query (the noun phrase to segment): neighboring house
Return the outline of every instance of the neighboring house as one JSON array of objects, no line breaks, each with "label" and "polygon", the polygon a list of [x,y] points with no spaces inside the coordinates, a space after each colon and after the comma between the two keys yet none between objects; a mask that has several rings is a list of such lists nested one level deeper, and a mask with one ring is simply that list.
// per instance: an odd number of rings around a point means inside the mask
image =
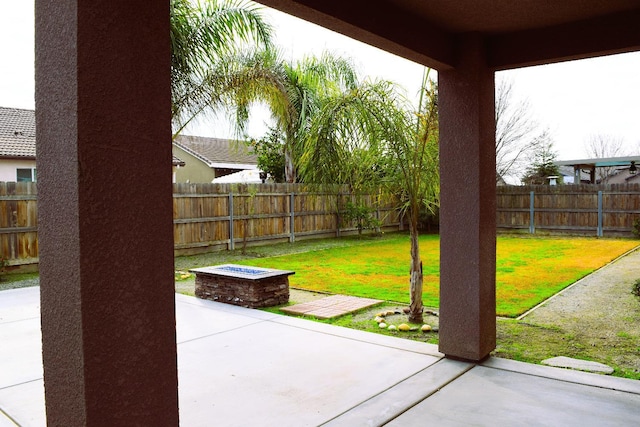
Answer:
[{"label": "neighboring house", "polygon": [[[36,157],[36,137],[35,114],[34,110],[0,107],[0,181],[9,182],[37,182]],[[176,182],[176,173],[179,168],[186,166],[185,162],[173,154],[173,182]]]},{"label": "neighboring house", "polygon": [[640,173],[637,164],[640,164],[640,160],[639,162],[634,162],[635,169],[634,167],[633,171],[631,165],[627,167],[621,167],[617,168],[611,172],[608,176],[603,179],[603,184],[621,184],[636,183],[640,183]]},{"label": "neighboring house", "polygon": [[176,176],[176,182],[182,183],[186,182],[197,183],[210,183],[216,178],[245,170],[257,170],[257,157],[249,151],[243,143],[226,139],[180,135],[173,142],[173,155],[185,160],[186,165],[177,169]]},{"label": "neighboring house", "polygon": [[0,181],[11,182],[33,182],[37,180],[36,161],[36,148],[35,115],[34,110],[0,107]]},{"label": "neighboring house", "polygon": [[[581,184],[611,184],[634,183],[640,182],[638,170],[638,165],[640,165],[640,156],[628,156],[624,157],[585,159],[560,161],[554,162],[564,174],[573,172],[574,176],[570,183],[578,182],[578,177]],[[569,179],[564,182],[568,183]]]}]

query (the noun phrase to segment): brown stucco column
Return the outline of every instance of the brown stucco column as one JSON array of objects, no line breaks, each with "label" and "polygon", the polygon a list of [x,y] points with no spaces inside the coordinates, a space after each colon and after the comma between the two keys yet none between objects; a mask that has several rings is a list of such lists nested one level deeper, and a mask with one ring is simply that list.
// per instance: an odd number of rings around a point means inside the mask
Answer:
[{"label": "brown stucco column", "polygon": [[115,426],[119,425],[178,426],[177,381],[173,268],[172,201],[171,167],[169,2],[138,0],[118,1],[36,0],[36,111],[41,302],[44,378],[48,426]]},{"label": "brown stucco column", "polygon": [[472,360],[481,360],[495,348],[496,333],[495,300],[496,195],[494,100],[494,74],[487,66],[483,41],[479,35],[464,35],[458,41],[458,62],[456,68],[439,72],[440,159],[441,187],[440,229],[441,235],[440,316],[439,350],[450,357]]}]

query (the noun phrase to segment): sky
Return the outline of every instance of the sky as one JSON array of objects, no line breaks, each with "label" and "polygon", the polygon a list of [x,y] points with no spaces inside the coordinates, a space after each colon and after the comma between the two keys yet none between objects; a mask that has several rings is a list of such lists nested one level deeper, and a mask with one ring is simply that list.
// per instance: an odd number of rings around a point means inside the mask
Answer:
[{"label": "sky", "polygon": [[[514,101],[527,100],[534,118],[542,128],[548,128],[559,160],[581,159],[586,157],[585,144],[588,139],[598,135],[622,140],[625,155],[640,155],[640,52],[631,53],[520,69],[497,73],[497,78],[507,78],[513,82]],[[263,13],[275,29],[276,43],[282,50],[286,59],[294,61],[306,55],[318,55],[325,50],[351,57],[362,75],[391,80],[404,86],[410,99],[416,99],[423,72],[423,66],[266,7]],[[0,106],[34,109],[34,22],[33,1],[19,1],[3,0],[0,27],[1,52],[0,59]],[[186,132],[202,136],[231,137],[231,130],[219,120],[210,118],[200,121]],[[266,114],[257,110],[249,129],[251,136],[258,137],[265,128]]]}]

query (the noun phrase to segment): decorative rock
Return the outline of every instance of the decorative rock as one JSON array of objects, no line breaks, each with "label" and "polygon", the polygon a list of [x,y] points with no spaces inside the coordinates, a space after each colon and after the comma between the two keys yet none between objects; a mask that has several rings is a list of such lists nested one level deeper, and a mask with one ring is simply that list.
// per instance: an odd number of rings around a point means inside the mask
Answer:
[{"label": "decorative rock", "polygon": [[393,331],[397,330],[397,327],[394,325],[390,325],[388,328],[388,330]]},{"label": "decorative rock", "polygon": [[376,317],[384,317],[386,314],[386,312],[380,312],[376,314]]},{"label": "decorative rock", "polygon": [[384,314],[387,316],[391,316],[395,314],[395,312],[393,311],[388,311]]},{"label": "decorative rock", "polygon": [[382,322],[380,323],[379,324],[379,328],[383,329],[387,328],[387,324],[383,322]]},{"label": "decorative rock", "polygon": [[423,324],[425,325],[422,325],[421,330],[423,332],[429,332],[433,329],[432,328],[430,325],[426,324]]},{"label": "decorative rock", "polygon": [[410,311],[409,307],[404,307],[406,308],[402,308],[404,309],[402,310],[404,314],[408,314]]},{"label": "decorative rock", "polygon": [[405,332],[410,330],[410,326],[407,324],[403,323],[398,326],[398,330]]},{"label": "decorative rock", "polygon": [[418,330],[419,328],[416,326],[411,326],[410,329],[410,331],[414,332]]},{"label": "decorative rock", "polygon": [[375,321],[378,323],[380,323],[384,321],[384,318],[379,316],[376,316]]}]

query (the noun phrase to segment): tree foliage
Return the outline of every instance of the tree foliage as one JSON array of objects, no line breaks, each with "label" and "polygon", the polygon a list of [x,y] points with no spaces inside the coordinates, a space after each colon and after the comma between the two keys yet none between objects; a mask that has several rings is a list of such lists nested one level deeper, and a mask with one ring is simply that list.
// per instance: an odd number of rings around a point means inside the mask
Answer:
[{"label": "tree foliage", "polygon": [[425,72],[419,111],[413,111],[409,103],[395,84],[385,81],[365,82],[327,98],[314,118],[304,146],[300,170],[304,182],[346,184],[354,193],[370,191],[381,186],[398,196],[403,211],[409,219],[411,246],[410,285],[411,302],[409,320],[418,323],[422,321],[422,296],[423,276],[419,251],[418,224],[420,213],[425,208],[434,212],[437,207],[439,194],[437,88]]},{"label": "tree foliage", "polygon": [[558,183],[562,183],[561,175],[558,166],[554,164],[558,154],[554,151],[553,143],[546,134],[541,137],[542,139],[537,150],[533,155],[533,159],[530,165],[522,179],[523,183],[530,185],[543,185],[551,183],[549,177],[557,177]]},{"label": "tree foliage", "polygon": [[225,106],[232,104],[236,96],[235,91],[254,79],[260,79],[262,73],[266,73],[266,78],[271,78],[270,67],[255,67],[270,57],[261,52],[271,46],[271,27],[262,19],[257,6],[250,2],[231,0],[224,1],[210,0],[195,3],[190,0],[170,0],[172,119],[176,135],[194,118],[204,111],[214,112]]},{"label": "tree foliage", "polygon": [[285,173],[284,142],[282,134],[276,128],[271,128],[267,134],[261,139],[250,143],[251,149],[257,156],[258,168],[266,173],[277,183],[283,183],[285,180]]}]

